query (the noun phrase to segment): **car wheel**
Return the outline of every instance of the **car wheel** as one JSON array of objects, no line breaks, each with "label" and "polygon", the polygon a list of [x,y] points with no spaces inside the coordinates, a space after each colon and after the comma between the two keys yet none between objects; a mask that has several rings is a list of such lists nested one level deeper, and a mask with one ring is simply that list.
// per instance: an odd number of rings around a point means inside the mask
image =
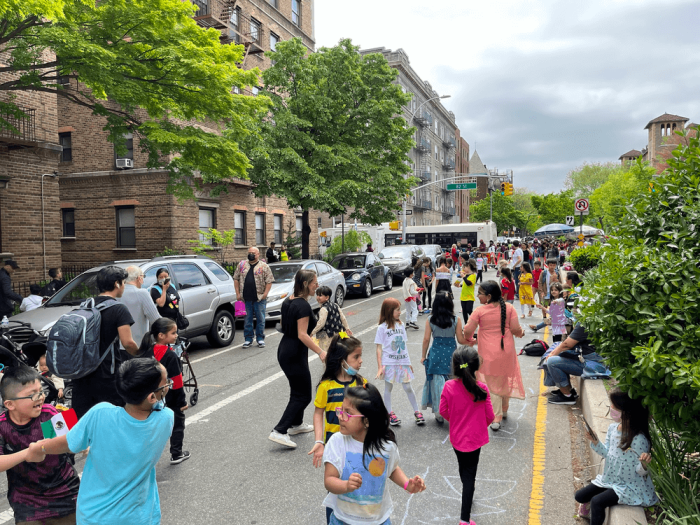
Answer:
[{"label": "car wheel", "polygon": [[208,342],[213,346],[219,347],[228,346],[233,341],[235,334],[235,324],[232,314],[226,310],[219,310],[216,314],[210,330],[207,336]]},{"label": "car wheel", "polygon": [[366,279],[363,288],[363,293],[362,295],[367,298],[371,297],[372,291],[372,285],[370,279]]},{"label": "car wheel", "polygon": [[342,307],[344,302],[345,294],[342,286],[338,286],[336,290],[334,302],[338,307]]},{"label": "car wheel", "polygon": [[384,287],[386,291],[392,290],[393,286],[393,277],[391,272],[388,272],[387,276],[385,280],[385,285]]}]

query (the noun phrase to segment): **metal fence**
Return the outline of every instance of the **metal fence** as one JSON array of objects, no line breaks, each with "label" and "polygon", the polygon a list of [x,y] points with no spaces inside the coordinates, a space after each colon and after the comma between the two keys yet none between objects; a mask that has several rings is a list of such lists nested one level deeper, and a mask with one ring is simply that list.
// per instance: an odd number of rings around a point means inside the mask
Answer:
[{"label": "metal fence", "polygon": [[7,109],[0,111],[0,137],[7,137],[32,141],[36,140],[36,110],[32,108],[28,108],[17,105],[21,113],[14,112]]}]

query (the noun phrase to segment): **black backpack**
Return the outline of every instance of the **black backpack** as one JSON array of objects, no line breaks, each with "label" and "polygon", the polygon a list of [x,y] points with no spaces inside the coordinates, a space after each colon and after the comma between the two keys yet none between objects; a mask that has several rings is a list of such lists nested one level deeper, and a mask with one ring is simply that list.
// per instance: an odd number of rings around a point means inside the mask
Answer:
[{"label": "black backpack", "polygon": [[542,356],[549,349],[549,345],[545,342],[540,340],[535,339],[523,347],[519,355],[521,355],[524,353],[529,356]]}]

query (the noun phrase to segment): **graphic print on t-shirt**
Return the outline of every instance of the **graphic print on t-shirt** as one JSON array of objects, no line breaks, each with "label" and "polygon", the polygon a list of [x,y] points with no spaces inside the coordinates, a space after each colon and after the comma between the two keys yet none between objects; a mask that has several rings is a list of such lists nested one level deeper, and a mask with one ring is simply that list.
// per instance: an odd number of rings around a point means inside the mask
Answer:
[{"label": "graphic print on t-shirt", "polygon": [[406,345],[404,340],[402,336],[398,335],[392,340],[391,344],[392,350],[399,354],[406,349]]},{"label": "graphic print on t-shirt", "polygon": [[[382,456],[377,457],[363,464],[363,454],[346,451],[345,463],[341,477],[342,480],[348,480],[351,474],[358,473],[362,476],[362,485],[355,491],[345,494],[338,495],[339,503],[345,501],[354,505],[359,505],[362,513],[357,516],[373,516],[379,513],[387,479],[386,466],[389,458]],[[353,507],[353,513],[357,514],[359,507]]]}]

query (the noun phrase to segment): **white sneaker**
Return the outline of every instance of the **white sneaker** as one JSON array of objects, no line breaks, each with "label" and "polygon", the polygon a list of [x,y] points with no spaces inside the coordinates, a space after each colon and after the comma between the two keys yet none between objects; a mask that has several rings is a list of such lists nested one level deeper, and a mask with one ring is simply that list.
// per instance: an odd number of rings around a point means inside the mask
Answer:
[{"label": "white sneaker", "polygon": [[288,435],[296,435],[298,434],[312,432],[314,429],[313,425],[303,423],[298,426],[294,426],[290,427],[288,431]]},{"label": "white sneaker", "polygon": [[501,427],[501,423],[499,422],[493,422],[490,426],[491,429],[495,431],[498,431]]},{"label": "white sneaker", "polygon": [[274,442],[289,448],[296,448],[297,444],[290,439],[288,434],[281,434],[273,430],[269,436],[268,439]]}]

